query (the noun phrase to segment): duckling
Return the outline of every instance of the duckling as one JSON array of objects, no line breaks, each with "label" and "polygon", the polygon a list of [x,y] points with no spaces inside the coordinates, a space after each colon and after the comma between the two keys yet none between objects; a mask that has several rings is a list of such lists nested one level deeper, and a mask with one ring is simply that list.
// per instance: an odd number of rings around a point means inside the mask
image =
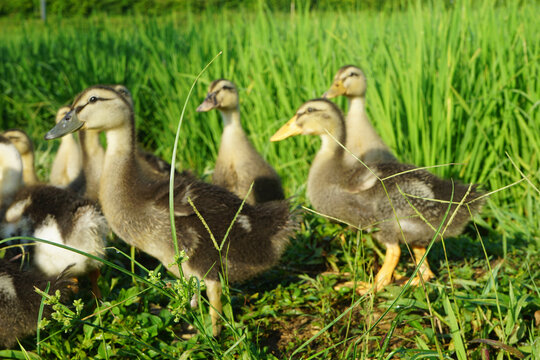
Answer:
[{"label": "duckling", "polygon": [[[82,173],[82,150],[74,135],[70,135],[63,138],[57,152],[52,164],[49,180],[50,184],[55,186],[66,187],[74,182]],[[67,105],[59,109],[56,115],[56,124],[60,121],[70,109]],[[78,181],[85,180],[83,179],[79,179]],[[82,186],[78,185],[75,188]]]},{"label": "duckling", "polygon": [[22,160],[20,154],[11,141],[7,138],[1,135],[0,136],[0,218],[3,213],[3,209],[9,205],[17,191],[23,186],[23,176],[22,178],[23,169]]},{"label": "duckling", "polygon": [[[70,292],[77,290],[76,285],[73,280],[68,278],[67,274],[69,270],[62,272],[57,278],[48,278],[35,271],[20,271],[18,264],[0,259],[0,325],[0,348],[10,349],[17,344],[17,339],[21,340],[25,337],[32,334],[36,331],[40,305],[41,307],[42,296],[35,291],[35,288],[45,291],[49,282],[50,284],[48,293],[53,294],[58,290],[61,292],[60,301],[64,302],[68,299]],[[44,307],[43,318],[48,317],[52,312],[52,308],[47,305]]]},{"label": "duckling", "polygon": [[[345,145],[348,150],[358,158],[367,163],[378,162],[397,162],[397,160],[389,148],[380,137],[371,123],[365,109],[366,78],[362,70],[355,66],[351,65],[346,65],[339,69],[329,90],[323,94],[323,98],[333,98],[342,95],[347,97],[349,106],[349,111],[346,118],[346,125],[347,139]],[[350,165],[358,161],[347,152],[345,156],[346,162]]]},{"label": "duckling", "polygon": [[28,135],[22,130],[17,129],[11,129],[4,132],[3,135],[11,141],[19,152],[20,153],[23,166],[23,181],[26,185],[30,185],[37,184],[39,181],[35,171],[34,160],[34,150],[32,142]]},{"label": "duckling", "polygon": [[[5,214],[5,222],[2,228],[2,237],[21,236],[29,236],[68,246],[102,258],[105,244],[104,239],[108,232],[108,225],[97,204],[88,199],[84,199],[70,190],[48,185],[35,185],[25,187],[18,192]],[[97,279],[101,262],[66,249],[36,241],[33,251],[32,259],[35,266],[47,276],[58,276],[67,266],[72,266],[70,272],[75,276],[90,274],[94,293],[99,297],[99,290],[97,286]]]},{"label": "duckling", "polygon": [[[483,201],[475,201],[480,195],[475,186],[470,186],[441,179],[424,170],[417,169],[411,165],[396,163],[381,163],[371,164],[369,168],[358,163],[354,166],[349,165],[343,156],[344,150],[338,143],[346,142],[346,131],[342,114],[335,104],[325,99],[316,99],[307,102],[301,106],[293,117],[272,136],[271,141],[279,141],[291,136],[302,134],[319,135],[322,141],[321,147],[310,168],[307,185],[307,196],[316,210],[359,228],[377,227],[380,231],[373,233],[374,238],[387,247],[384,265],[375,277],[374,291],[379,290],[390,283],[401,253],[399,241],[404,241],[412,247],[417,264],[425,253],[426,247],[434,236],[436,228],[445,220],[442,234],[446,237],[459,235],[469,220],[467,206],[475,213],[479,212]],[[434,276],[425,260],[420,269],[423,280],[427,281]],[[358,291],[362,292],[372,287],[362,283]],[[449,216],[444,219],[450,201],[452,201]],[[417,284],[421,281],[416,277],[413,284]],[[383,179],[387,194],[380,180]],[[467,205],[457,206],[462,201]],[[424,219],[418,216],[416,209]]]},{"label": "duckling", "polygon": [[210,84],[207,96],[197,109],[198,112],[204,112],[214,109],[218,109],[222,116],[224,127],[221,139],[221,143],[213,175],[212,182],[229,190],[241,198],[245,198],[252,184],[253,188],[246,201],[251,204],[284,199],[284,194],[280,179],[276,172],[262,157],[255,149],[243,130],[240,120],[239,99],[237,88],[232,82],[224,79],[217,79]]},{"label": "duckling", "polygon": [[[177,174],[174,180],[174,217],[179,249],[185,251],[187,259],[182,265],[183,275],[204,278],[211,307],[210,312],[214,335],[221,333],[217,323],[221,307],[221,286],[219,275],[223,269],[231,282],[246,280],[274,265],[279,259],[288,243],[288,238],[296,226],[290,215],[287,201],[276,201],[253,206],[245,204],[229,232],[229,228],[243,201],[221,187],[201,182],[187,172]],[[127,243],[136,247],[159,260],[178,278],[181,274],[175,263],[175,248],[171,233],[169,210],[169,176],[149,171],[136,155],[135,130],[133,108],[121,94],[108,86],[96,85],[85,90],[75,99],[71,110],[59,124],[45,135],[45,139],[52,139],[80,129],[105,132],[107,140],[105,159],[99,190],[99,197],[103,212],[114,233]],[[222,253],[216,249],[213,238],[220,243],[223,239]],[[204,225],[212,232],[212,238]],[[205,225],[200,219],[199,214],[204,219]]]}]

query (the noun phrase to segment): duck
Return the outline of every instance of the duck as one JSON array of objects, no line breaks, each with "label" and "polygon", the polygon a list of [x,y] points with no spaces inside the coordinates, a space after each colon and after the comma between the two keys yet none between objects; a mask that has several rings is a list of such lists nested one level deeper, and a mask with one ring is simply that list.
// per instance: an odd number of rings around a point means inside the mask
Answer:
[{"label": "duck", "polygon": [[[360,229],[379,228],[373,234],[374,238],[386,247],[386,255],[382,267],[375,277],[373,284],[360,283],[356,290],[362,294],[370,290],[378,291],[390,284],[401,254],[400,241],[406,242],[412,249],[417,266],[426,252],[426,248],[435,234],[436,228],[444,221],[442,235],[446,237],[456,236],[460,234],[470,219],[468,206],[474,215],[481,210],[482,205],[481,194],[475,185],[467,185],[451,180],[441,179],[423,169],[419,169],[412,165],[393,162],[372,164],[368,166],[357,162],[354,166],[349,165],[343,156],[344,150],[340,144],[346,143],[346,127],[342,113],[336,105],[327,99],[315,99],[306,102],[298,108],[295,115],[271,137],[270,141],[280,141],[294,135],[318,135],[321,139],[321,146],[310,167],[307,183],[307,197],[318,212]],[[428,281],[435,276],[425,260],[419,269],[422,279],[418,277],[412,280],[413,285]],[[446,220],[445,215],[451,202],[450,211]],[[350,282],[343,286],[352,287]],[[462,207],[457,205],[463,201]]]},{"label": "duck", "polygon": [[5,209],[12,201],[16,193],[23,185],[23,166],[21,157],[19,152],[10,140],[4,136],[0,134],[0,217],[2,216]]},{"label": "duck", "polygon": [[[71,190],[44,184],[24,186],[19,190],[6,210],[0,229],[0,236],[4,238],[18,236],[33,237],[68,246],[100,258],[104,256],[105,238],[109,230],[106,220],[96,203],[88,199],[83,198]],[[92,283],[92,289],[97,297],[101,297],[97,282],[99,275],[100,261],[63,248],[37,241],[31,250],[31,257],[33,265],[46,276],[51,277],[59,276],[66,267],[71,267],[70,271],[74,276],[89,275]]]},{"label": "duck", "polygon": [[[206,112],[216,108],[221,114],[223,122],[223,131],[219,150],[212,179],[212,183],[227,189],[241,198],[245,198],[248,203],[252,204],[284,199],[284,193],[281,183],[281,179],[271,165],[267,163],[257,151],[249,140],[241,125],[240,116],[238,91],[234,83],[225,79],[217,79],[210,84],[205,100],[198,107],[196,112]],[[253,183],[251,194],[247,195]]]},{"label": "duck", "polygon": [[22,162],[23,168],[23,182],[27,185],[31,185],[39,183],[39,181],[35,171],[34,160],[34,149],[33,144],[27,133],[20,129],[11,129],[3,132],[3,136],[9,139],[13,144],[20,154]]},{"label": "duck", "polygon": [[339,96],[345,96],[348,101],[348,112],[346,118],[346,125],[347,139],[344,145],[348,150],[345,154],[345,161],[350,165],[358,162],[357,158],[367,163],[388,162],[397,162],[396,158],[391,151],[378,134],[376,130],[373,126],[366,112],[366,102],[365,97],[367,86],[366,77],[361,69],[353,65],[346,65],[339,69],[335,76],[331,87],[321,97],[330,99]]},{"label": "duck", "polygon": [[[49,178],[49,184],[61,187],[66,187],[70,186],[76,189],[84,186],[74,181],[78,178],[77,182],[85,179],[80,177],[82,176],[82,150],[74,135],[63,137],[53,161]],[[55,120],[56,123],[62,119],[69,110],[69,106],[62,106],[57,112]]]},{"label": "duck", "polygon": [[[42,300],[42,296],[34,290],[37,288],[44,292],[49,285],[48,294],[55,294],[57,290],[60,291],[60,302],[66,302],[72,292],[76,292],[78,284],[69,276],[69,268],[56,277],[47,277],[35,270],[23,271],[17,263],[8,261],[0,258],[0,324],[0,348],[10,349],[16,345],[18,340],[35,333]],[[42,317],[48,317],[52,312],[52,306],[44,305]]]},{"label": "duck", "polygon": [[[173,185],[174,205],[174,221],[179,251],[186,253],[186,259],[181,264],[181,271],[175,262],[176,248],[171,232],[171,221],[169,211],[169,176],[148,170],[137,155],[133,107],[121,94],[109,86],[95,85],[84,90],[75,98],[70,111],[63,120],[45,135],[45,139],[53,139],[78,130],[102,131],[106,134],[107,146],[99,190],[99,200],[104,214],[113,232],[125,242],[158,259],[176,277],[194,277],[204,280],[209,301],[213,335],[218,336],[221,330],[218,320],[222,309],[220,275],[226,275],[231,282],[245,281],[276,264],[284,251],[296,226],[287,201],[283,200],[254,205],[246,204],[242,207],[242,200],[225,189],[199,180],[189,172],[185,171],[175,175]],[[220,243],[222,251],[218,250]]]}]

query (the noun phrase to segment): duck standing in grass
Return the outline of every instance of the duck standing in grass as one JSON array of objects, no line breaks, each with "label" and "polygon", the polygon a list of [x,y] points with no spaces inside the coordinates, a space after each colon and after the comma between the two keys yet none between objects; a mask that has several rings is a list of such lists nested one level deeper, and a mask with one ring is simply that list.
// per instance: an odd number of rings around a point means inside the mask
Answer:
[{"label": "duck standing in grass", "polygon": [[[389,148],[380,137],[371,123],[366,111],[365,97],[367,85],[365,76],[361,69],[352,65],[346,65],[339,69],[329,90],[323,94],[323,98],[333,98],[339,96],[343,96],[347,97],[349,110],[345,121],[347,136],[345,146],[352,154],[366,163],[381,162],[398,162]],[[346,163],[351,165],[358,161],[347,152],[345,158]]]},{"label": "duck standing in grass", "polygon": [[[42,296],[36,292],[35,287],[45,292],[49,283],[48,294],[54,294],[58,290],[61,292],[60,301],[66,301],[71,291],[76,291],[76,284],[73,279],[69,279],[67,275],[69,270],[63,272],[57,277],[48,278],[35,271],[21,271],[18,264],[1,259],[0,260],[0,348],[11,348],[15,346],[18,340],[22,340],[23,338],[36,332],[40,306],[41,306]],[[44,306],[43,317],[47,317],[51,314],[52,310],[50,306]]]},{"label": "duck standing in grass", "polygon": [[[401,254],[399,242],[404,241],[412,248],[417,266],[423,256],[439,225],[444,224],[440,233],[443,237],[459,235],[470,218],[469,208],[473,214],[480,212],[482,201],[477,199],[480,195],[475,186],[464,185],[450,180],[443,180],[428,172],[409,165],[394,162],[372,164],[368,167],[358,163],[353,166],[349,165],[343,155],[344,150],[338,143],[345,143],[347,134],[342,114],[335,104],[325,99],[317,99],[306,102],[298,109],[295,115],[272,136],[271,141],[279,141],[294,135],[319,135],[322,141],[321,146],[310,168],[307,186],[307,195],[315,210],[361,229],[375,227],[379,229],[372,236],[386,247],[386,255],[383,266],[376,275],[373,288],[376,292],[390,283]],[[425,260],[419,269],[423,280],[427,281],[434,276]],[[358,292],[364,292],[373,287],[369,284],[359,283]],[[421,279],[415,278],[412,283],[418,284]]]},{"label": "duck standing in grass", "polygon": [[23,181],[25,185],[31,185],[39,183],[39,181],[35,171],[34,157],[34,148],[31,140],[27,134],[23,130],[17,129],[11,129],[4,132],[3,136],[10,140],[16,148],[20,154],[23,166]]},{"label": "duck standing in grass", "polygon": [[252,204],[284,199],[284,194],[281,184],[281,180],[274,169],[268,164],[256,150],[246,135],[240,122],[239,99],[237,88],[232,82],[224,79],[217,79],[210,84],[207,96],[197,109],[198,112],[205,112],[214,109],[218,109],[222,116],[224,126],[218,155],[212,179],[213,183],[229,190],[241,198],[245,198],[252,184],[253,188],[247,199],[248,203]]},{"label": "duck standing in grass", "polygon": [[[74,135],[63,137],[52,164],[49,181],[50,184],[55,186],[66,187],[82,174],[82,150]],[[67,105],[59,109],[56,115],[56,123],[61,120],[70,109]],[[80,187],[81,185],[75,186]]]},{"label": "duck standing in grass", "polygon": [[[221,286],[219,274],[227,276],[230,282],[247,280],[277,263],[287,244],[295,225],[292,220],[287,201],[275,201],[253,206],[246,203],[239,213],[242,200],[220,187],[199,181],[185,171],[175,177],[173,186],[174,198],[174,217],[178,248],[186,253],[188,259],[181,264],[183,276],[193,276],[205,280],[214,335],[221,333],[217,323],[221,309]],[[53,139],[81,129],[85,130],[104,131],[107,139],[107,146],[99,190],[99,199],[108,222],[114,232],[127,243],[136,247],[161,261],[166,268],[179,277],[181,273],[175,262],[175,241],[172,237],[169,210],[169,177],[149,170],[136,155],[135,129],[133,108],[125,98],[111,87],[98,85],[87,89],[77,96],[69,113],[51,130],[46,134],[45,139]]]}]

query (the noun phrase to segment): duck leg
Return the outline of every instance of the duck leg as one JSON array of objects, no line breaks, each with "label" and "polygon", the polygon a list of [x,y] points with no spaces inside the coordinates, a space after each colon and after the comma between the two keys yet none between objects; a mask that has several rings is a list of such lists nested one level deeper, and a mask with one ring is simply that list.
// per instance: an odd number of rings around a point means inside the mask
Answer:
[{"label": "duck leg", "polygon": [[98,280],[101,275],[99,268],[91,271],[88,275],[91,283],[92,289],[93,292],[97,299],[101,299],[102,296],[100,290],[98,286]]},{"label": "duck leg", "polygon": [[[361,294],[364,294],[373,289],[374,292],[381,290],[387,285],[391,283],[394,271],[399,261],[401,250],[398,242],[394,244],[387,244],[387,248],[384,262],[381,268],[377,274],[374,283],[370,284],[365,282],[356,282],[356,291]],[[337,290],[343,287],[354,287],[354,281],[348,281],[348,282],[336,286],[333,288]]]},{"label": "duck leg", "polygon": [[210,303],[210,307],[209,311],[211,319],[212,324],[213,336],[219,336],[221,329],[221,325],[218,326],[219,317],[222,311],[222,307],[221,298],[222,290],[220,281],[210,280],[206,279],[207,295]]},{"label": "duck leg", "polygon": [[[394,271],[400,259],[401,250],[398,242],[394,244],[387,244],[387,248],[384,262],[381,268],[377,274],[375,278],[374,285],[374,290],[375,292],[383,289],[386,285],[391,283]],[[358,292],[360,289],[357,289]]]},{"label": "duck leg", "polygon": [[[417,286],[421,284],[420,276],[425,283],[435,276],[431,270],[428,263],[427,258],[426,258],[420,267],[419,272],[416,277],[412,280],[411,285],[413,286]],[[413,246],[412,248],[414,253],[415,261],[416,266],[418,266],[419,262],[426,252],[426,247],[417,247]]]}]

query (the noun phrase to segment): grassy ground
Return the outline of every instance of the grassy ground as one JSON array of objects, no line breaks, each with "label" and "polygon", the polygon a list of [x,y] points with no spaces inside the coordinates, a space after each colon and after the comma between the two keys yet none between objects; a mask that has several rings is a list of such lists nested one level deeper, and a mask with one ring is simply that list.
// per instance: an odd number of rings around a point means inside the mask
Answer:
[{"label": "grassy ground", "polygon": [[[309,163],[319,144],[315,139],[302,137],[273,145],[267,139],[304,101],[321,95],[327,89],[337,68],[349,63],[360,65],[368,76],[368,112],[380,134],[401,160],[423,166],[460,163],[431,169],[438,175],[480,183],[486,191],[501,190],[491,195],[481,216],[459,237],[434,244],[428,258],[437,277],[424,288],[391,287],[376,296],[360,297],[349,291],[333,291],[336,282],[354,277],[367,281],[379,268],[383,251],[366,233],[359,234],[305,211],[300,227],[278,267],[245,284],[231,284],[225,314],[226,326],[219,340],[211,338],[206,302],[195,311],[187,309],[190,288],[161,272],[162,281],[146,272],[159,264],[139,253],[140,267],[129,258],[129,248],[113,236],[100,283],[104,298],[98,303],[85,288],[77,295],[77,306],[64,307],[39,336],[21,342],[27,352],[47,358],[368,358],[539,358],[540,332],[534,317],[540,306],[539,276],[540,234],[540,166],[539,71],[538,3],[497,7],[492,1],[461,1],[448,10],[436,5],[412,6],[404,12],[308,13],[297,7],[295,13],[277,14],[262,8],[256,12],[209,12],[152,18],[126,18],[50,19],[48,23],[1,20],[0,47],[0,128],[21,127],[35,140],[39,176],[46,180],[58,142],[43,142],[43,134],[51,127],[57,107],[70,102],[78,91],[97,83],[124,83],[134,94],[140,143],[167,159],[171,157],[176,128],[189,89],[197,74],[218,52],[223,51],[196,86],[181,129],[178,167],[193,169],[206,179],[212,172],[222,128],[217,114],[199,114],[195,112],[213,78],[226,77],[238,83],[244,124],[258,150],[276,167],[295,206],[309,206],[304,194]],[[409,276],[412,271],[405,248],[398,272]],[[187,323],[201,333],[185,340]],[[20,351],[9,356],[24,357]]]}]

